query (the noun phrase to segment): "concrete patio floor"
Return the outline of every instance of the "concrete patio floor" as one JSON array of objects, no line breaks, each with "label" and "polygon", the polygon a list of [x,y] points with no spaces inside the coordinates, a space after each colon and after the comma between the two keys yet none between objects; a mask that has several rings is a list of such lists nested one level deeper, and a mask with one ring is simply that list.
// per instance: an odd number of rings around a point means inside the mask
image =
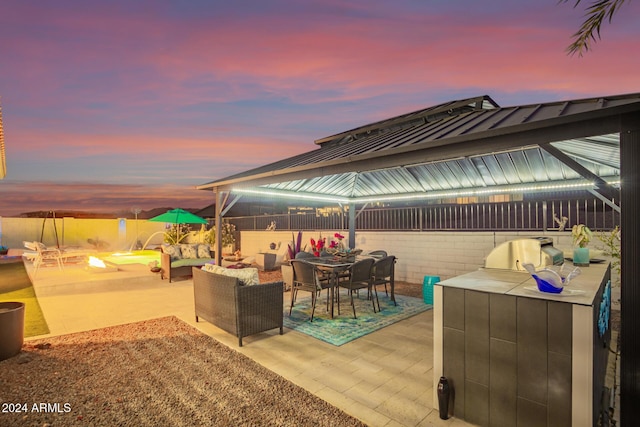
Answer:
[{"label": "concrete patio floor", "polygon": [[[276,330],[244,338],[244,347],[238,347],[237,338],[204,321],[196,323],[194,315],[192,280],[185,280],[169,283],[143,265],[122,266],[121,271],[106,273],[89,273],[80,266],[70,264],[61,271],[54,267],[41,268],[34,279],[31,263],[26,263],[51,334],[32,338],[37,339],[140,321],[166,316],[175,316],[223,343],[371,426],[467,426],[472,425],[453,418],[445,421],[439,419],[438,410],[433,408],[432,347],[433,321],[432,310],[422,313],[342,346],[336,347],[287,328],[282,336]],[[289,298],[288,291],[284,296],[286,302]]]}]

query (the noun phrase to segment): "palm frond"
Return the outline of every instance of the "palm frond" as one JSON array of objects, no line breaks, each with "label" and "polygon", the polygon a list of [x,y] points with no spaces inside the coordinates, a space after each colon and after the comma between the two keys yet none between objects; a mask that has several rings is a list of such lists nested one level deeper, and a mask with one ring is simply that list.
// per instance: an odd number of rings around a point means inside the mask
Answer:
[{"label": "palm frond", "polygon": [[[600,31],[602,23],[606,18],[610,24],[613,17],[626,0],[596,0],[590,6],[586,8],[586,18],[577,32],[572,35],[573,41],[566,50],[568,54],[573,55],[577,53],[580,56],[589,51],[594,43],[601,39]],[[581,2],[581,0],[576,0],[573,7],[576,8]],[[559,0],[563,3],[567,3],[569,0]]]}]

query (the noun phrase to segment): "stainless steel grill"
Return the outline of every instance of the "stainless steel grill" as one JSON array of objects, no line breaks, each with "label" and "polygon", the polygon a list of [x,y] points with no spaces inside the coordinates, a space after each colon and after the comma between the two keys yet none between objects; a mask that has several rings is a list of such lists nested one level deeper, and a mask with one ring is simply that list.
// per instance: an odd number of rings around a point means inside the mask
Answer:
[{"label": "stainless steel grill", "polygon": [[563,253],[559,250],[553,247],[553,243],[552,239],[544,237],[537,237],[535,238],[527,238],[514,240],[505,242],[497,246],[485,259],[485,268],[504,269],[518,271],[525,271],[523,264],[528,263],[532,264],[536,269],[551,265],[560,265],[564,262]]}]

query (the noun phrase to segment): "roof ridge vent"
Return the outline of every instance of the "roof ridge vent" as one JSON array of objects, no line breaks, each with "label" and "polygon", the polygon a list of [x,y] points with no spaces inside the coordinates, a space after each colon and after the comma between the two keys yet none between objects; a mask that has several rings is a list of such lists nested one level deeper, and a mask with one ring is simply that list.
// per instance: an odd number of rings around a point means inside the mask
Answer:
[{"label": "roof ridge vent", "polygon": [[403,129],[419,126],[428,123],[475,111],[484,110],[492,110],[500,106],[487,95],[481,96],[454,101],[449,102],[376,122],[356,128],[331,136],[319,139],[314,142],[319,145],[331,142],[336,142],[340,143],[349,142],[344,139],[344,135],[351,135],[354,140],[367,136]]}]

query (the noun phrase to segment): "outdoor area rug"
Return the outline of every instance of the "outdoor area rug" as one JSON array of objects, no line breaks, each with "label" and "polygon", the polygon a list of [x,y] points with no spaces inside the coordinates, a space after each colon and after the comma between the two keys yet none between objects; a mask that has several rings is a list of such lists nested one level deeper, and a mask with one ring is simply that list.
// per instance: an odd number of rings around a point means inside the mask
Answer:
[{"label": "outdoor area rug", "polygon": [[0,414],[0,426],[11,426],[280,426],[365,426],[361,422],[243,355],[174,317],[164,318],[26,342],[21,354],[0,362],[0,402],[12,405]]},{"label": "outdoor area rug", "polygon": [[354,297],[357,319],[354,319],[349,297],[343,292],[341,296],[341,314],[338,316],[337,302],[334,311],[334,318],[332,319],[326,309],[326,290],[322,293],[317,302],[313,322],[309,321],[311,310],[311,303],[310,292],[299,292],[290,317],[289,314],[290,300],[285,300],[284,326],[303,333],[336,346],[339,346],[422,312],[429,310],[433,307],[424,303],[422,299],[400,295],[395,295],[397,307],[383,291],[378,293],[382,312],[374,313],[371,301],[365,298],[366,290],[361,292],[360,298]]},{"label": "outdoor area rug", "polygon": [[12,301],[25,303],[25,320],[24,337],[30,337],[47,334],[50,332],[37,298],[33,287],[25,268],[21,257],[11,257],[0,262],[0,302],[7,302]]}]

